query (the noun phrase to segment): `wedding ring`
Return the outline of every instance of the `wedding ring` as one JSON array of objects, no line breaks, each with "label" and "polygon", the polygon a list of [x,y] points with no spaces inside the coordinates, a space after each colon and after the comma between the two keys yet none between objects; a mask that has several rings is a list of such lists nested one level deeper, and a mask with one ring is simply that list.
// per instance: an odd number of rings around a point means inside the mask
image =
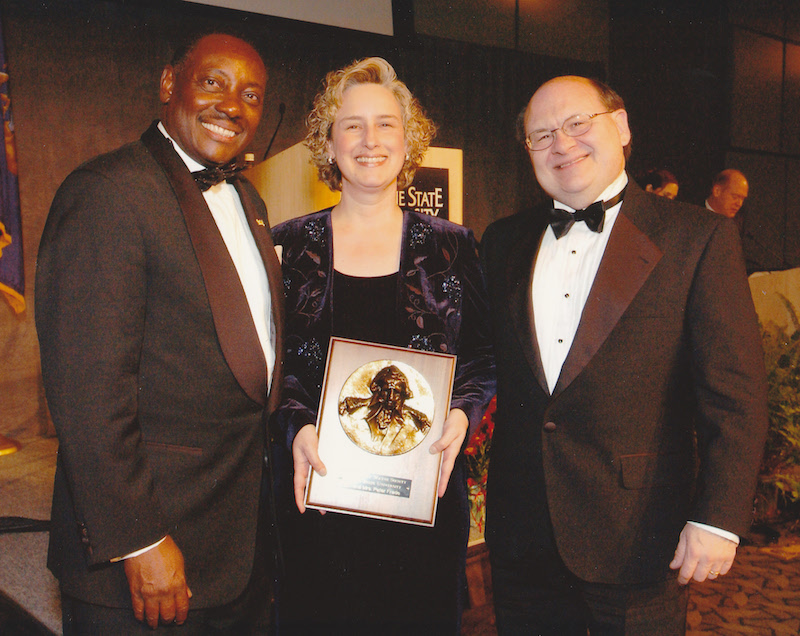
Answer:
[{"label": "wedding ring", "polygon": [[712,576],[716,577],[719,573],[720,572],[714,571],[709,571],[709,575]]}]

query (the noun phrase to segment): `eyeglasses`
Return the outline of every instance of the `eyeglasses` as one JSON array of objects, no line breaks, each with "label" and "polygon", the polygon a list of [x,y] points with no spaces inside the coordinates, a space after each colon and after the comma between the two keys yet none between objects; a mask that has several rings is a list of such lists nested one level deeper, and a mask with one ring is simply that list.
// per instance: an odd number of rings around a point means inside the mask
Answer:
[{"label": "eyeglasses", "polygon": [[554,143],[557,131],[560,130],[566,135],[570,137],[577,137],[587,133],[591,129],[594,118],[601,115],[612,113],[616,111],[607,111],[590,115],[584,114],[577,114],[570,117],[563,123],[561,127],[549,131],[545,130],[538,130],[526,135],[525,142],[529,150],[534,151],[544,150],[550,147]]}]

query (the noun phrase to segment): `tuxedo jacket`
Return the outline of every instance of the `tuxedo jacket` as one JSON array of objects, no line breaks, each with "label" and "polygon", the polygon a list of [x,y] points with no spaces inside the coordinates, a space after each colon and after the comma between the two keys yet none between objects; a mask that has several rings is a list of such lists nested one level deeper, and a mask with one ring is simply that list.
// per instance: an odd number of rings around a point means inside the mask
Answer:
[{"label": "tuxedo jacket", "polygon": [[498,373],[498,398],[487,494],[487,542],[492,553],[513,559],[532,547],[555,548],[569,570],[589,582],[633,584],[664,579],[685,522],[691,520],[743,534],[749,526],[756,478],[767,426],[766,383],[759,329],[746,278],[737,229],[728,218],[645,193],[630,181],[571,347],[552,395],[547,388],[535,333],[530,281],[542,234],[547,228],[542,209],[496,221],[483,234],[482,253],[487,273]]},{"label": "tuxedo jacket", "polygon": [[[109,561],[152,544],[169,533],[183,552],[192,608],[218,606],[234,599],[246,588],[253,565],[266,435],[265,421],[279,398],[277,389],[268,393],[266,363],[240,280],[208,207],[184,163],[154,124],[139,141],[86,163],[68,177],[54,199],[40,245],[36,284],[36,317],[47,400],[60,443],[55,482],[48,563],[65,593],[87,602],[114,607],[130,607],[130,595],[122,563]],[[277,356],[271,387],[281,387],[283,294],[279,264],[270,235],[265,206],[252,185],[241,176],[234,183],[268,274]]]}]

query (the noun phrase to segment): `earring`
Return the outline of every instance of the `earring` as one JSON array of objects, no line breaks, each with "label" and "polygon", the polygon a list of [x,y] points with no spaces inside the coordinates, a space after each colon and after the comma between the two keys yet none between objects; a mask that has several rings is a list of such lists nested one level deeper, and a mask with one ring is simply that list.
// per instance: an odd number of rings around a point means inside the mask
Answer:
[{"label": "earring", "polygon": [[327,159],[329,164],[333,165],[334,163],[334,159],[333,157],[329,155]]}]

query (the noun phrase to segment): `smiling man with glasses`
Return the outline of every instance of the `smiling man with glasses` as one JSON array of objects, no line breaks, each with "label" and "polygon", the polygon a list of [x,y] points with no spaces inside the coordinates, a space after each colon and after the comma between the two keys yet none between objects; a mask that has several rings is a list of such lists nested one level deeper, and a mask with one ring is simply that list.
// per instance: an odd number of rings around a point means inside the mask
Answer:
[{"label": "smiling man with glasses", "polygon": [[760,338],[735,225],[722,216],[642,192],[625,171],[632,137],[624,102],[611,88],[590,79],[569,76],[549,80],[534,93],[519,123],[538,183],[551,198],[550,205],[492,223],[483,236],[482,253],[488,277],[498,373],[498,403],[488,487],[487,543],[490,549],[497,626],[500,634],[603,635],[683,635],[687,600],[685,584],[723,576],[734,561],[739,536],[749,528],[753,493],[767,424],[766,387]]}]

